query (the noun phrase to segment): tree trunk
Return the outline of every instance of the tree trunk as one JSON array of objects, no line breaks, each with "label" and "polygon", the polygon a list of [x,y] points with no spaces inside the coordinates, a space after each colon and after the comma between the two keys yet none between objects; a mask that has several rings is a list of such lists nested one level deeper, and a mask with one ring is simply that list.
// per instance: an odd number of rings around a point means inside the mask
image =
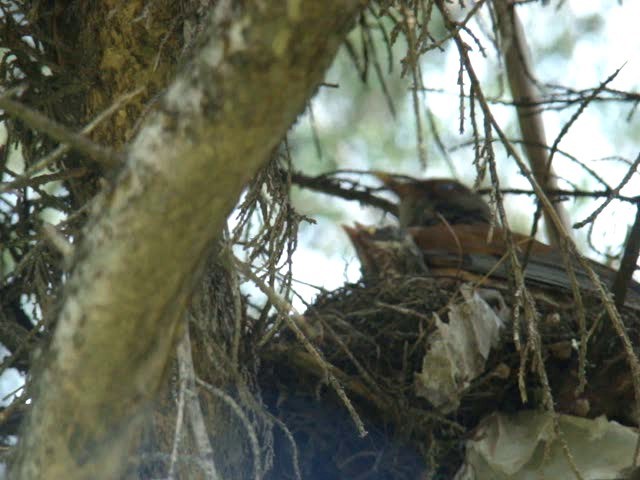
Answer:
[{"label": "tree trunk", "polygon": [[51,347],[41,360],[33,390],[34,405],[24,425],[19,451],[11,471],[12,478],[119,479],[129,447],[161,386],[176,345],[184,331],[184,312],[208,255],[244,185],[264,163],[314,93],[359,8],[357,0],[307,1],[265,1],[233,6],[229,1],[218,1],[198,42],[192,61],[186,64],[133,140],[120,173],[107,183],[95,204],[81,243],[77,247]]}]

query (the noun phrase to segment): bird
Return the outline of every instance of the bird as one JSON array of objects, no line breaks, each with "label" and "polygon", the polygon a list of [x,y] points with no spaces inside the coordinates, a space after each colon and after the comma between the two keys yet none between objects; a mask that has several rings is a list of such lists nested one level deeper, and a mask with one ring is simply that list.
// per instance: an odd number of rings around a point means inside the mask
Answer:
[{"label": "bird", "polygon": [[373,173],[385,186],[399,197],[400,201],[398,208],[398,219],[401,227],[422,226],[428,226],[442,224],[444,218],[449,224],[488,224],[491,220],[491,210],[489,206],[479,194],[475,193],[458,181],[446,178],[440,178],[421,180],[406,176],[399,176],[377,171]]},{"label": "bird", "polygon": [[391,278],[411,274],[424,275],[428,274],[428,269],[424,262],[423,255],[406,230],[396,226],[387,226],[379,228],[366,226],[356,223],[354,227],[343,225],[342,227],[353,245],[361,265],[362,278],[366,283],[383,278]]},{"label": "bird", "polygon": [[[394,255],[379,253],[388,249],[403,252],[404,264],[395,267],[395,271],[415,274],[428,271],[431,276],[449,277],[488,284],[495,281],[507,282],[511,273],[511,267],[507,257],[509,247],[504,230],[491,225],[491,209],[482,196],[455,180],[446,178],[424,179],[393,175],[383,172],[375,172],[376,177],[399,198],[398,213],[398,227],[385,227],[381,233],[372,227],[357,226],[351,233],[347,232],[360,259],[364,276],[368,278],[379,276],[381,271],[390,270],[389,265],[381,269],[376,265],[377,258],[384,258],[387,263],[392,262]],[[566,269],[562,253],[557,249],[526,235],[510,233],[520,258],[524,260],[524,252],[528,251],[529,255],[524,270],[524,277],[527,285],[554,292],[571,291],[571,281]],[[574,258],[571,262],[578,284],[582,289],[593,290],[595,286],[584,268]],[[608,287],[614,282],[616,272],[608,267],[594,261],[589,261],[590,266]],[[640,283],[631,282],[626,303],[640,304]],[[412,270],[407,268],[406,262],[416,257],[416,250],[424,266]]]},{"label": "bird", "polygon": [[[411,227],[407,229],[397,226],[387,226],[378,228],[357,223],[353,227],[344,225],[342,227],[347,234],[355,250],[361,266],[362,277],[365,283],[407,275],[427,276],[470,281],[480,281],[486,286],[490,286],[496,278],[504,280],[508,277],[508,263],[502,261],[506,247],[503,241],[487,242],[484,229],[473,225]],[[529,271],[529,278],[538,278],[551,283],[554,278],[547,278],[548,271],[539,269],[536,263],[535,271]],[[545,254],[550,247],[543,244],[535,244],[534,252],[539,253],[542,248]],[[564,286],[564,276],[555,283]],[[491,272],[491,279],[482,278]]]}]

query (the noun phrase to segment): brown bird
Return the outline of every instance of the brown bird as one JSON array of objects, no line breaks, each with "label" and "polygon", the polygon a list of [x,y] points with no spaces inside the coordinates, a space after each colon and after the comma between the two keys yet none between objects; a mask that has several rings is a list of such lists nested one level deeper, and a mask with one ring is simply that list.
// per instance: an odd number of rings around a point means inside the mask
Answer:
[{"label": "brown bird", "polygon": [[489,223],[491,218],[491,210],[482,197],[457,181],[452,179],[436,179],[420,180],[405,176],[396,176],[382,172],[375,172],[376,176],[383,182],[385,186],[397,195],[400,200],[398,211],[400,224],[402,227],[438,225],[443,223],[443,218],[450,224],[462,224]]},{"label": "brown bird", "polygon": [[[482,197],[455,180],[449,179],[438,179],[420,180],[377,172],[376,176],[399,197],[399,222],[411,239],[421,252],[425,263],[433,275],[445,275],[472,280],[486,275],[494,279],[506,280],[509,276],[510,264],[506,256],[508,250],[504,232],[498,227],[494,228],[493,235],[489,238],[491,210]],[[523,234],[512,233],[513,238],[521,253],[530,248],[530,255],[524,273],[528,284],[549,289],[561,288],[566,291],[571,290],[571,283],[560,251]],[[613,283],[616,271],[591,260],[590,265],[602,280],[609,286]],[[582,267],[573,261],[574,270],[579,284],[583,289],[593,289],[594,285]],[[627,296],[628,302],[640,305],[640,284],[632,282]]]}]

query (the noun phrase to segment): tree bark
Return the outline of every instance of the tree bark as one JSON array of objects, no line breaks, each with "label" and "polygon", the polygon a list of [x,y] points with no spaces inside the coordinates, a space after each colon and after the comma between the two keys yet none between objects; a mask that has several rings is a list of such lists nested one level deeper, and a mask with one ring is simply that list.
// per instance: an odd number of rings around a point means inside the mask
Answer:
[{"label": "tree bark", "polygon": [[303,0],[248,2],[242,7],[220,0],[211,15],[209,28],[200,36],[194,57],[172,85],[131,144],[122,172],[102,192],[77,250],[51,347],[41,360],[33,392],[34,406],[25,424],[18,453],[11,470],[11,478],[113,479],[121,477],[131,440],[147,414],[183,329],[181,320],[202,263],[247,180],[260,168],[314,93],[361,4],[358,0]]}]

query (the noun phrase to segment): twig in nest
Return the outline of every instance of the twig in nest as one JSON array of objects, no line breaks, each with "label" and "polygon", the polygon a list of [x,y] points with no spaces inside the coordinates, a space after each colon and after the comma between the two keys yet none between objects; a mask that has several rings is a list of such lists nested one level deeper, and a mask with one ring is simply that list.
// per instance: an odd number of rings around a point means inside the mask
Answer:
[{"label": "twig in nest", "polygon": [[268,285],[253,272],[250,266],[236,258],[234,263],[241,273],[249,279],[266,295],[268,299],[285,320],[287,324],[307,351],[324,372],[328,382],[333,388],[347,409],[359,433],[363,437],[368,434],[363,423],[343,388],[335,376],[331,373],[330,369],[331,365],[323,358],[321,353],[313,346],[300,327],[308,321],[299,313],[295,309],[289,302],[278,294],[273,288]]}]

